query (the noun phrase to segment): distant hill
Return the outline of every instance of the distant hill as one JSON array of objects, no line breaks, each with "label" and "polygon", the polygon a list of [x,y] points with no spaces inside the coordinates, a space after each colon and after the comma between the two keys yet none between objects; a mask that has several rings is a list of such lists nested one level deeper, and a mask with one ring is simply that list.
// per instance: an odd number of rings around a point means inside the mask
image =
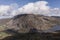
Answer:
[{"label": "distant hill", "polygon": [[60,16],[53,16],[51,17],[60,18]]},{"label": "distant hill", "polygon": [[4,19],[0,19],[0,26],[3,25],[4,25],[12,19],[10,18],[6,18]]}]

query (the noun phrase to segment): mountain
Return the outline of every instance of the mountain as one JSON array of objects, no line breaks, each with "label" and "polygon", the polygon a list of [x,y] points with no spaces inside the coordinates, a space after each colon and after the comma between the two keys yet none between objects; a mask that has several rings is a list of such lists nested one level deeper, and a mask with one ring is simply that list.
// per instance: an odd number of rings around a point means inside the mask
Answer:
[{"label": "mountain", "polygon": [[[10,19],[9,17],[8,19],[0,19],[0,40],[2,39],[2,40],[15,40],[16,39],[17,40],[23,39],[24,40],[24,39],[29,39],[30,40],[31,38],[35,40],[35,39],[39,39],[40,40],[40,39],[43,39],[44,40],[46,38],[46,40],[48,39],[52,39],[52,38],[55,39],[57,37],[58,40],[60,36],[57,36],[60,35],[60,33],[57,33],[57,32],[59,32],[60,30],[58,31],[57,29],[55,32],[49,32],[49,29],[51,29],[52,28],[54,30],[53,27],[57,26],[56,27],[60,27],[55,25],[60,25],[60,18],[58,18],[53,16],[52,18],[51,16],[35,15],[35,14],[20,14],[20,15],[17,15]],[[46,30],[48,30],[48,32],[45,32]],[[56,37],[55,35],[57,35]],[[43,32],[41,33],[41,32]],[[27,38],[27,37],[29,37]],[[47,37],[49,37],[47,38]],[[4,25],[4,26],[3,26]],[[55,33],[56,32],[56,33]],[[50,38],[51,37],[51,38]]]},{"label": "mountain", "polygon": [[[17,15],[12,18],[14,19],[12,19],[7,23],[8,29],[12,29],[20,33],[23,33],[28,32],[33,29],[35,29],[39,31],[37,32],[41,32],[42,30],[42,32],[51,28],[56,25],[59,25],[60,24],[60,20],[59,22],[60,18],[48,16],[39,15],[31,14],[19,14],[21,15]],[[34,31],[35,30],[33,30],[33,31]]]}]

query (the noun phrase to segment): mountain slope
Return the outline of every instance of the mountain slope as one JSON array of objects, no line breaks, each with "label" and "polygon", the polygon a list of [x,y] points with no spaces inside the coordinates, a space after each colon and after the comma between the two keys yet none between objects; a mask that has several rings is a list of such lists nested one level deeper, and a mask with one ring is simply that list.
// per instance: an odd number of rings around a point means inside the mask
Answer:
[{"label": "mountain slope", "polygon": [[12,29],[21,33],[24,32],[22,33],[29,32],[29,30],[33,29],[37,29],[38,31],[38,32],[47,30],[58,24],[60,24],[60,20],[59,22],[60,18],[58,21],[58,18],[46,16],[40,15],[28,14],[22,14],[15,16],[11,21],[7,23],[8,27],[8,29]]}]

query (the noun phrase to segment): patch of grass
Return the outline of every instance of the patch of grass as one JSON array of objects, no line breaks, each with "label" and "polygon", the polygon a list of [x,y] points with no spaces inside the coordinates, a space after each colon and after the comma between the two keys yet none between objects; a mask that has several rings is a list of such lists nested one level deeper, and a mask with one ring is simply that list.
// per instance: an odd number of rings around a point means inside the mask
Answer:
[{"label": "patch of grass", "polygon": [[9,36],[11,35],[4,32],[0,32],[0,39],[4,38],[8,36]]},{"label": "patch of grass", "polygon": [[6,25],[2,25],[1,27],[0,25],[0,31],[2,31],[6,29],[8,27]]}]

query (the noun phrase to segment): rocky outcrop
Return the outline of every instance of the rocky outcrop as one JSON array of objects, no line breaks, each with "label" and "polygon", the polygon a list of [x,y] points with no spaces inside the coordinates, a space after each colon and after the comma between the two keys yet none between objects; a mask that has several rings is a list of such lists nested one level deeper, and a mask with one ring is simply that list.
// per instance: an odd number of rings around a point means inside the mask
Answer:
[{"label": "rocky outcrop", "polygon": [[8,27],[8,29],[12,29],[21,33],[29,32],[30,29],[37,29],[38,31],[39,32],[47,30],[53,27],[54,25],[59,24],[60,24],[60,21],[59,23],[60,18],[59,21],[57,18],[53,17],[46,16],[40,15],[28,14],[21,14],[16,16],[11,20],[11,21],[7,23]]}]

